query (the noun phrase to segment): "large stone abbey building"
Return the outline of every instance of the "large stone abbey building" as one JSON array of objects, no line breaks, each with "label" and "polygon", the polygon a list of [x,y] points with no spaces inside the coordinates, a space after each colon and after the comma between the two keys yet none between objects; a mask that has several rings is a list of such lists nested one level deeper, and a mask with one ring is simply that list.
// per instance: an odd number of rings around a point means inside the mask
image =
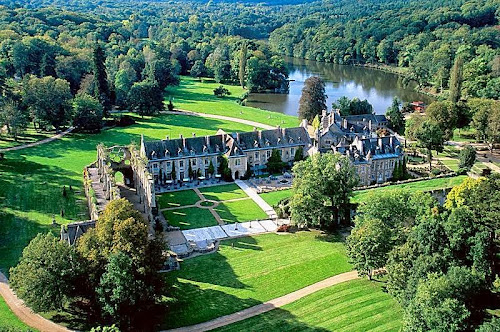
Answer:
[{"label": "large stone abbey building", "polygon": [[233,180],[243,177],[249,166],[253,174],[259,175],[265,172],[267,162],[274,150],[278,150],[283,162],[291,165],[296,157],[303,157],[315,153],[340,153],[349,157],[357,169],[362,185],[385,182],[392,178],[392,174],[396,163],[403,158],[403,151],[397,138],[392,135],[378,138],[377,130],[387,128],[388,120],[382,115],[360,115],[343,117],[336,111],[322,114],[320,128],[312,131],[305,121],[297,128],[280,128],[230,134],[220,130],[214,135],[201,137],[194,136],[172,139],[168,137],[164,140],[150,141],[141,140],[140,153],[147,161],[147,168],[154,177],[156,183],[173,182],[187,180],[195,174],[199,177],[207,178],[217,176],[218,164],[221,156],[226,156]]},{"label": "large stone abbey building", "polygon": [[150,173],[154,175],[156,183],[165,180],[181,181],[186,178],[190,177],[189,170],[206,178],[217,175],[219,163],[219,157],[226,156],[233,179],[238,179],[244,176],[248,167],[256,174],[261,174],[264,170],[273,150],[278,150],[284,162],[291,164],[297,154],[301,154],[301,158],[305,156],[311,144],[311,140],[307,131],[303,126],[294,128],[281,128],[266,130],[256,130],[249,132],[229,134],[220,129],[215,135],[200,137],[182,137],[175,139],[166,138],[165,140],[151,141],[141,140],[140,154],[148,160],[148,168]]}]

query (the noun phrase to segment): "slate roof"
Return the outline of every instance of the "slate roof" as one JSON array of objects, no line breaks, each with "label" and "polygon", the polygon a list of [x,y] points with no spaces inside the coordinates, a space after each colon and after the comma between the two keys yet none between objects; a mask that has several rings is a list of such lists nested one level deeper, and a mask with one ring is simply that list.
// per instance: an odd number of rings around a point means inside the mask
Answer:
[{"label": "slate roof", "polygon": [[71,223],[64,226],[61,230],[61,240],[66,241],[71,245],[74,245],[78,238],[82,236],[88,229],[95,227],[97,221],[89,220],[91,221],[86,221]]},{"label": "slate roof", "polygon": [[229,157],[235,157],[244,156],[244,151],[262,148],[274,148],[287,146],[304,145],[310,144],[310,138],[306,129],[302,127],[297,127],[293,128],[279,128],[275,129],[240,133],[235,133],[230,135],[220,130],[215,135],[200,137],[192,137],[150,141],[144,141],[145,156],[150,160],[157,160],[177,158],[181,157],[200,156],[211,154],[224,154]]},{"label": "slate roof", "polygon": [[368,138],[356,138],[353,143],[348,146],[337,146],[334,150],[349,157],[356,163],[364,163],[370,160],[376,160],[390,158],[395,158],[401,156],[403,152],[402,151],[399,140],[394,136],[386,136],[388,137]]},{"label": "slate roof", "polygon": [[232,138],[226,134],[219,134],[215,135],[198,137],[186,137],[175,139],[148,141],[144,141],[145,153],[149,160],[160,159],[166,159],[190,156],[201,156],[211,154],[216,154],[229,153],[230,156],[241,154],[233,148]]},{"label": "slate roof", "polygon": [[281,128],[266,130],[241,133],[232,135],[239,147],[243,150],[251,150],[263,148],[273,148],[297,145],[305,145],[310,143],[310,137],[305,127],[296,127],[292,128]]}]

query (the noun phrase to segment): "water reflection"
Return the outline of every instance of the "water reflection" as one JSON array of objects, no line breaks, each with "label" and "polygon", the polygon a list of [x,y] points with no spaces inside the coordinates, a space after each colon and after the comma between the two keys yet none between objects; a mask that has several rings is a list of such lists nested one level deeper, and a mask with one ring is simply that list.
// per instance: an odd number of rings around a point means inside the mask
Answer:
[{"label": "water reflection", "polygon": [[333,102],[342,96],[357,97],[361,99],[368,99],[377,114],[385,114],[386,109],[391,105],[393,97],[396,96],[404,102],[409,102],[419,100],[429,103],[430,98],[413,90],[414,86],[403,86],[402,77],[381,71],[367,68],[342,65],[292,58],[287,58],[291,80],[289,94],[251,94],[246,105],[297,116],[299,98],[304,82],[310,76],[321,76],[326,83],[327,105],[330,109]]}]

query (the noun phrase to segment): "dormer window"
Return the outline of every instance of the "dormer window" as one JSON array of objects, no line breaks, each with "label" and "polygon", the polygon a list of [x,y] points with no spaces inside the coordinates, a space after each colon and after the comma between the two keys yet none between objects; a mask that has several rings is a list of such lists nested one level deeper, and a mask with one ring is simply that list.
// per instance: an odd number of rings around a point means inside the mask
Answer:
[{"label": "dormer window", "polygon": [[255,140],[254,143],[254,147],[258,147],[259,145],[257,140]]},{"label": "dormer window", "polygon": [[179,146],[178,153],[179,156],[182,155],[182,150]]},{"label": "dormer window", "polygon": [[151,159],[156,159],[157,158],[156,155],[156,151],[152,151],[151,154]]},{"label": "dormer window", "polygon": [[281,143],[281,139],[282,138],[278,137],[277,142],[279,145]]},{"label": "dormer window", "polygon": [[170,157],[170,152],[167,148],[165,151],[165,157]]},{"label": "dormer window", "polygon": [[195,151],[196,150],[192,149],[190,150],[190,154],[194,156],[195,155]]},{"label": "dormer window", "polygon": [[289,141],[290,145],[291,144],[294,142],[293,138],[290,138]]},{"label": "dormer window", "polygon": [[218,144],[215,145],[216,152],[220,152],[220,148]]},{"label": "dormer window", "polygon": [[266,146],[270,146],[270,144],[269,140],[266,139],[265,144]]},{"label": "dormer window", "polygon": [[205,144],[203,147],[203,151],[205,154],[208,150],[208,148]]}]

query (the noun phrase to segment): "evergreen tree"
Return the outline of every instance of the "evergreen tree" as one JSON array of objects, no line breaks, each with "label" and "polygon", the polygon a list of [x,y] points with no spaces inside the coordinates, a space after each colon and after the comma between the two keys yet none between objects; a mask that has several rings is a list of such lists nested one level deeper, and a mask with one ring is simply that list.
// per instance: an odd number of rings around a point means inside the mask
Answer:
[{"label": "evergreen tree", "polygon": [[463,65],[464,61],[462,56],[458,55],[455,60],[451,73],[449,87],[450,85],[450,101],[455,104],[460,100],[463,77]]},{"label": "evergreen tree", "polygon": [[106,58],[104,50],[98,43],[94,48],[92,57],[93,63],[93,70],[95,90],[94,91],[94,97],[99,100],[99,101],[103,107],[104,115],[106,117],[110,116],[111,105],[112,107],[111,95],[107,75],[105,63]]},{"label": "evergreen tree", "polygon": [[245,86],[245,77],[246,69],[247,57],[247,53],[248,47],[246,42],[247,41],[243,42],[242,48],[240,53],[239,66],[239,71],[238,75],[241,87],[244,88]]},{"label": "evergreen tree", "polygon": [[405,126],[405,121],[404,116],[401,109],[400,108],[400,102],[397,97],[394,97],[392,104],[386,111],[386,115],[389,119],[391,128],[398,133],[402,134],[404,132]]},{"label": "evergreen tree", "polygon": [[316,115],[321,115],[322,111],[327,109],[326,103],[325,86],[324,81],[320,77],[316,76],[312,76],[305,80],[304,86],[302,90],[302,94],[299,103],[299,119],[307,119],[310,123]]}]

